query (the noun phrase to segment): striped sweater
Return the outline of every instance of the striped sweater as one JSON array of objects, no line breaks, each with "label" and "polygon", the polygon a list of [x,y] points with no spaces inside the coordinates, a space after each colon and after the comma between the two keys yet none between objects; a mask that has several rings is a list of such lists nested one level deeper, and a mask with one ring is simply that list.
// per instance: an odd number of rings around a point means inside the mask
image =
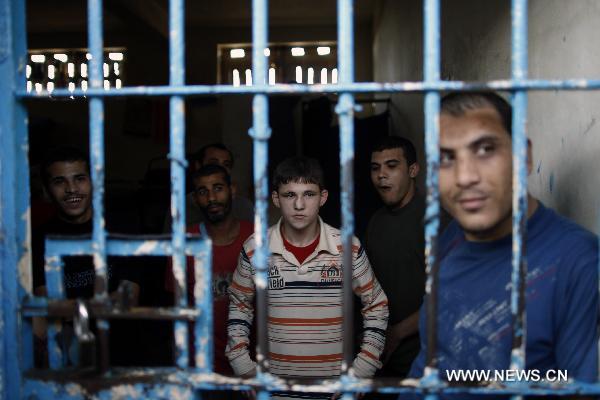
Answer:
[{"label": "striped sweater", "polygon": [[[268,230],[268,240],[271,256],[269,260],[268,321],[270,372],[281,377],[303,377],[326,378],[340,375],[342,357],[342,260],[340,231],[320,221],[320,239],[316,250],[301,264],[285,248],[281,237],[281,221]],[[381,365],[379,358],[384,346],[388,315],[387,298],[375,277],[366,255],[357,238],[353,238],[353,269],[352,288],[362,301],[363,329],[361,348],[353,363],[353,373],[359,377],[371,377]],[[229,291],[229,311],[227,356],[235,373],[242,376],[254,369],[255,363],[249,356],[249,335],[254,313],[253,304],[255,289],[253,278],[255,271],[251,261],[255,247],[254,234],[244,244]]]}]

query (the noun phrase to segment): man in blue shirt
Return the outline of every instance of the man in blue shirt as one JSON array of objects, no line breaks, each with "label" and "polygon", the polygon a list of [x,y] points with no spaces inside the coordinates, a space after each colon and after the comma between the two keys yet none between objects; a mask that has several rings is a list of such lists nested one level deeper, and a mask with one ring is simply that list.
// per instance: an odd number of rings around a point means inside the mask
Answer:
[{"label": "man in blue shirt", "polygon": [[[440,193],[442,204],[454,219],[439,240],[440,257],[437,348],[438,364],[442,380],[454,380],[448,375],[454,370],[509,371],[512,342],[512,320],[510,310],[512,238],[512,168],[511,107],[502,97],[490,92],[451,93],[442,100],[440,120]],[[598,310],[598,242],[596,236],[544,206],[540,201],[528,194],[526,308],[526,371],[538,370],[541,377],[552,377],[553,371],[566,370],[569,378],[584,381],[595,381],[597,376]],[[422,377],[428,340],[425,323],[426,303],[420,314],[421,350],[411,369],[410,377]],[[531,143],[528,143],[528,167],[531,172]]]}]

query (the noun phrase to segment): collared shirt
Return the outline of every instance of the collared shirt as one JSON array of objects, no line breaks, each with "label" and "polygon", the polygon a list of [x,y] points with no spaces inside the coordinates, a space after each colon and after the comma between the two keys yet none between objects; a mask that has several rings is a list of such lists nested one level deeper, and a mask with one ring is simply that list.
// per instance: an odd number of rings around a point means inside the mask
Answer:
[{"label": "collared shirt", "polygon": [[[270,373],[286,377],[307,377],[324,378],[340,375],[342,356],[342,321],[343,317],[342,298],[342,248],[340,231],[319,220],[320,231],[319,243],[315,250],[301,263],[285,248],[281,234],[281,221],[268,230],[268,241],[271,254],[268,263],[268,324]],[[354,236],[352,245],[353,263],[352,287],[355,294],[361,298],[364,325],[361,348],[353,363],[354,374],[360,377],[370,377],[381,365],[379,358],[384,346],[388,315],[387,298],[375,277],[365,253],[358,240]],[[236,374],[242,375],[252,370],[256,364],[249,356],[249,335],[254,313],[253,302],[255,292],[254,279],[255,269],[251,261],[256,246],[254,235],[245,242],[229,291],[230,299],[229,312],[227,356]]]}]

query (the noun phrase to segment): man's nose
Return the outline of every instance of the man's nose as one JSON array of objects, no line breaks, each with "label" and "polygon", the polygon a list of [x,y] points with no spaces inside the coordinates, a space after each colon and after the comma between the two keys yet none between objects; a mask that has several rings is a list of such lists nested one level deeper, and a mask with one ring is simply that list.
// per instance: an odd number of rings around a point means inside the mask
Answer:
[{"label": "man's nose", "polygon": [[295,199],[294,203],[294,207],[296,210],[300,210],[304,209],[305,205],[304,199],[303,196],[299,196]]},{"label": "man's nose", "polygon": [[478,167],[476,162],[469,158],[463,159],[458,159],[456,163],[455,176],[456,174],[456,182],[459,187],[469,187],[479,182],[480,178]]},{"label": "man's nose", "polygon": [[66,182],[66,192],[69,193],[73,193],[78,192],[79,188],[76,182],[72,180],[67,179]]}]

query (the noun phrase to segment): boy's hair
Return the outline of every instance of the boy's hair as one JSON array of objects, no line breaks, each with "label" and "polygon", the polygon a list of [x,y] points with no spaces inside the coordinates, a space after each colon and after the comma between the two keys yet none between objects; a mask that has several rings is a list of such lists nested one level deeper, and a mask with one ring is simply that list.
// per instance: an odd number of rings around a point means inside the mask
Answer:
[{"label": "boy's hair", "polygon": [[291,182],[304,183],[310,183],[318,185],[320,190],[325,190],[325,185],[324,176],[322,168],[319,162],[315,159],[303,156],[289,157],[277,165],[274,172],[272,182],[272,190],[277,192],[280,186]]},{"label": "boy's hair", "polygon": [[491,91],[472,91],[470,92],[456,92],[448,94],[441,99],[441,113],[446,113],[456,117],[460,117],[470,110],[474,110],[486,107],[491,107],[497,111],[502,121],[503,126],[510,136],[512,133],[512,107],[506,100],[496,93]]},{"label": "boy's hair", "polygon": [[48,169],[53,163],[60,162],[74,162],[81,161],[85,163],[88,174],[90,171],[90,165],[89,160],[86,154],[78,148],[70,145],[62,145],[54,148],[47,153],[41,164],[41,173],[44,186],[48,185],[50,177]]},{"label": "boy's hair", "polygon": [[416,150],[412,142],[406,138],[399,136],[385,136],[378,140],[372,148],[371,153],[384,151],[384,150],[400,148],[403,150],[403,153],[408,165],[409,166],[417,162]]},{"label": "boy's hair", "polygon": [[216,142],[204,146],[195,153],[193,154],[192,159],[202,164],[206,155],[207,149],[214,148],[225,151],[229,154],[233,166],[234,161],[234,157],[232,152],[225,145],[221,143]]},{"label": "boy's hair", "polygon": [[192,182],[201,177],[204,177],[216,174],[222,174],[228,186],[231,186],[231,178],[226,169],[220,165],[214,164],[208,164],[203,166],[192,174]]}]

